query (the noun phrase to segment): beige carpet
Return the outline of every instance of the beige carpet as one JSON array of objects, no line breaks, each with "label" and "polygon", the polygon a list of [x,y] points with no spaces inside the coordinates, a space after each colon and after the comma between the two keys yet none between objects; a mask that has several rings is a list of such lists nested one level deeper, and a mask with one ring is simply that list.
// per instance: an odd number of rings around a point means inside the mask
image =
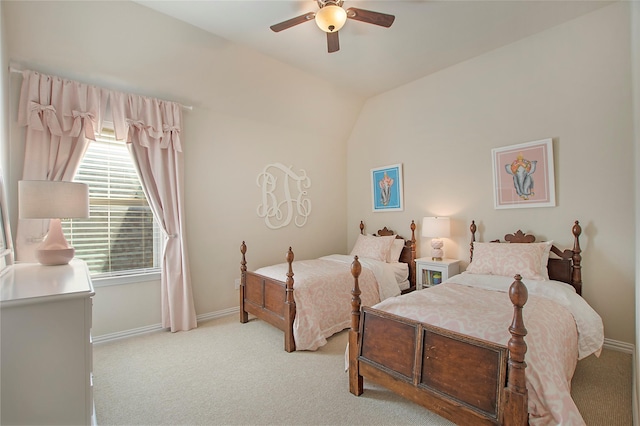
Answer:
[{"label": "beige carpet", "polygon": [[[343,332],[332,337],[327,345],[315,352],[283,352],[283,333],[258,319],[241,325],[235,315],[202,323],[196,330],[178,333],[159,332],[94,346],[94,392],[98,425],[344,425],[447,425],[451,423],[418,406],[365,381],[365,393],[357,398],[348,392],[348,376],[344,371],[344,351],[348,333]],[[590,357],[580,362],[574,380],[573,390],[574,398],[588,425],[631,425],[631,355],[605,350],[601,358]]]},{"label": "beige carpet", "polygon": [[632,358],[630,354],[609,350],[604,350],[600,357],[591,356],[582,360],[578,364],[572,382],[572,396],[582,415],[588,425],[632,425]]}]

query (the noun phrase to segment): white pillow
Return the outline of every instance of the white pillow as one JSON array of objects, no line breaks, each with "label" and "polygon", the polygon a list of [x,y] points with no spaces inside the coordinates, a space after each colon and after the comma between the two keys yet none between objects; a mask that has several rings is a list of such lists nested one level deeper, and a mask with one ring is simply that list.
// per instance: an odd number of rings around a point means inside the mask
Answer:
[{"label": "white pillow", "polygon": [[520,274],[522,278],[536,280],[548,280],[547,263],[552,242],[536,243],[484,243],[474,242],[473,259],[466,269],[468,273],[479,274],[484,274],[506,276],[512,277],[516,274]]},{"label": "white pillow", "polygon": [[386,261],[388,263],[397,263],[404,247],[405,243],[404,239],[400,238],[395,238],[390,248]]},{"label": "white pillow", "polygon": [[395,238],[395,235],[378,237],[374,236],[359,234],[358,238],[351,252],[351,256],[355,256],[364,257],[386,262],[387,256]]}]

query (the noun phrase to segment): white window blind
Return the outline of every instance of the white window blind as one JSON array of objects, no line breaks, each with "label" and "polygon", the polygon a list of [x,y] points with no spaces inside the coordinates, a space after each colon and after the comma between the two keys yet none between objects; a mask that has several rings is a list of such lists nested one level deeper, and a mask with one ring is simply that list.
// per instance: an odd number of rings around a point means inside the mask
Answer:
[{"label": "white window blind", "polygon": [[70,243],[76,250],[75,256],[86,261],[93,277],[133,275],[150,272],[160,272],[161,240],[160,232],[147,201],[129,152],[124,142],[115,140],[113,133],[103,130],[96,140],[91,142],[78,170],[74,181],[88,184],[90,201],[90,219],[74,219],[63,223],[65,235]]}]

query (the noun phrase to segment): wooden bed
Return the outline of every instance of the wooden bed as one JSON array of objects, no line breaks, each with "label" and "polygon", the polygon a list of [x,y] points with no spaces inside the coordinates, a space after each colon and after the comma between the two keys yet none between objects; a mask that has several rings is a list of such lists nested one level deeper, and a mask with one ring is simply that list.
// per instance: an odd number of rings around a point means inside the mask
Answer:
[{"label": "wooden bed", "polygon": [[[240,250],[242,254],[241,267],[241,279],[239,296],[240,302],[240,323],[248,322],[250,314],[284,331],[284,349],[288,352],[296,351],[296,345],[293,328],[296,315],[296,304],[294,296],[294,273],[293,268],[294,254],[290,246],[286,254],[286,261],[288,265],[288,271],[284,280],[273,279],[247,270],[246,254],[247,246],[243,240]],[[410,288],[405,291],[415,290],[416,280],[416,268],[415,263],[416,253],[415,224],[413,220],[410,225],[411,233],[411,238],[406,240],[398,261],[409,264],[409,276]],[[394,232],[385,227],[378,231],[377,235],[382,236],[395,235]],[[360,221],[360,233],[364,235],[364,223]],[[402,238],[400,235],[395,238]]]},{"label": "wooden bed", "polygon": [[[509,290],[509,297],[513,305],[513,319],[511,324],[507,324],[511,337],[506,345],[500,345],[433,326],[369,307],[361,307],[358,281],[361,265],[356,257],[351,267],[355,285],[352,294],[352,320],[349,335],[349,391],[358,396],[363,393],[363,377],[369,379],[457,424],[491,424],[524,425],[528,423],[528,396],[525,378],[527,345],[524,338],[527,334],[523,318],[523,308],[528,298],[527,289],[517,274]],[[548,266],[549,278],[570,284],[581,294],[581,252],[579,240],[582,228],[576,220],[571,230],[574,237],[573,248],[562,251],[554,246],[550,249],[556,257],[550,256]],[[518,232],[504,236],[506,241],[514,243],[531,243],[536,237]],[[475,240],[476,224],[471,222],[471,258]]]}]

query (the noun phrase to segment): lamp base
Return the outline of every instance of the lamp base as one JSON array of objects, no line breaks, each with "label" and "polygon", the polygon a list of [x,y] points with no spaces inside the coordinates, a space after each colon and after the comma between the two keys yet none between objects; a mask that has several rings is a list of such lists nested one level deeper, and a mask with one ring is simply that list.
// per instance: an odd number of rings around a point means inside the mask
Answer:
[{"label": "lamp base", "polygon": [[75,249],[69,245],[63,234],[60,219],[55,218],[50,220],[49,231],[43,242],[36,250],[36,258],[38,262],[44,265],[63,265],[68,264],[75,254]]},{"label": "lamp base", "polygon": [[432,250],[431,252],[432,260],[436,261],[440,261],[443,259],[444,255],[442,248],[443,246],[443,242],[441,239],[437,238],[433,238],[431,241]]},{"label": "lamp base", "polygon": [[64,265],[69,263],[73,259],[75,252],[75,248],[68,248],[64,249],[36,249],[36,258],[40,264],[49,266],[60,265]]}]

